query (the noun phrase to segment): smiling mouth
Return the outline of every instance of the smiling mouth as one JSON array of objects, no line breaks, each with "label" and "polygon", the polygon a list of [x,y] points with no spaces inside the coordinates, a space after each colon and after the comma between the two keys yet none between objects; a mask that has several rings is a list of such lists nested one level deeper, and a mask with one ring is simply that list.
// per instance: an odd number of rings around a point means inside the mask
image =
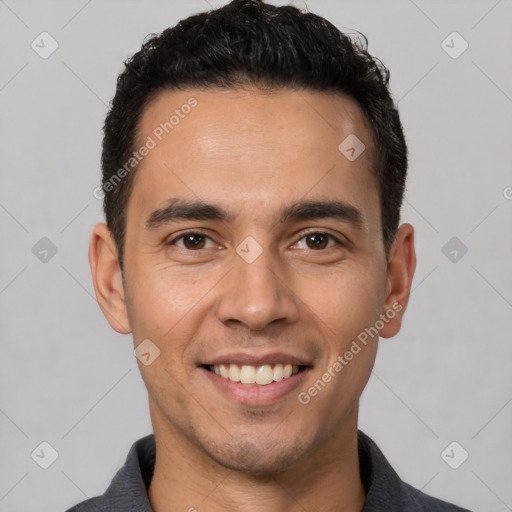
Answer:
[{"label": "smiling mouth", "polygon": [[291,377],[307,368],[306,366],[294,365],[287,363],[283,364],[280,363],[276,364],[266,364],[258,366],[247,365],[227,364],[203,365],[203,368],[216,374],[224,379],[243,384],[253,384],[265,386]]}]

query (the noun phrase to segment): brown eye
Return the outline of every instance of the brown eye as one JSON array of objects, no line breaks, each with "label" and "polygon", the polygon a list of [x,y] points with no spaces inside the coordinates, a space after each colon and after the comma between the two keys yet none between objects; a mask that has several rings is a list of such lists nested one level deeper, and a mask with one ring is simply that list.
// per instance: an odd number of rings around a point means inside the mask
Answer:
[{"label": "brown eye", "polygon": [[204,247],[205,243],[205,237],[201,235],[197,234],[190,234],[183,237],[184,245],[187,249],[200,249]]},{"label": "brown eye", "polygon": [[307,249],[315,251],[321,251],[333,247],[338,246],[342,247],[344,244],[338,239],[332,235],[324,232],[310,232],[303,235],[297,242],[295,246],[302,249]]},{"label": "brown eye", "polygon": [[329,239],[329,235],[322,233],[313,233],[309,234],[305,237],[308,248],[313,249],[323,249],[327,246]]},{"label": "brown eye", "polygon": [[[207,248],[212,247],[212,242],[209,237],[200,233],[194,232],[188,232],[178,237],[171,241],[168,245],[176,245],[181,248],[187,250],[196,251]],[[206,246],[208,242],[210,242],[210,246]]]}]

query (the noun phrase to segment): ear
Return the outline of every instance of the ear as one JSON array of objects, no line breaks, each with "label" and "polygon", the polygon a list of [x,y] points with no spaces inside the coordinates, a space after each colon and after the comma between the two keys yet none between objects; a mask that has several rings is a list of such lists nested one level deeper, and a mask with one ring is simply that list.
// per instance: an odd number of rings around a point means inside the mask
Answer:
[{"label": "ear", "polygon": [[416,258],[414,244],[414,228],[409,224],[403,224],[399,228],[390,252],[387,268],[387,274],[386,293],[383,312],[387,320],[380,332],[380,337],[389,338],[395,336],[399,331],[401,327],[402,318],[407,306],[413,277],[416,266]]},{"label": "ear", "polygon": [[108,227],[103,223],[97,223],[93,229],[89,249],[89,260],[96,297],[101,310],[112,328],[123,335],[131,332],[126,306],[125,295],[115,242]]}]

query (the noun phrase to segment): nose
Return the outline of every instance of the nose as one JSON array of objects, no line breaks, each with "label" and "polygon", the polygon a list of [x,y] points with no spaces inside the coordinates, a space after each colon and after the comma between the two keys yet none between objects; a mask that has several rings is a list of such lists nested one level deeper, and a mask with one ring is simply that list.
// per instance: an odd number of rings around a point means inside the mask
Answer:
[{"label": "nose", "polygon": [[217,316],[219,320],[230,327],[234,327],[242,325],[252,331],[259,331],[264,329],[272,323],[292,323],[297,321],[299,317],[299,301],[293,292],[293,284],[290,277],[275,260],[268,250],[263,250],[262,254],[254,261],[249,262],[238,256],[238,254],[234,255],[234,266],[221,282],[220,294],[217,304]]}]

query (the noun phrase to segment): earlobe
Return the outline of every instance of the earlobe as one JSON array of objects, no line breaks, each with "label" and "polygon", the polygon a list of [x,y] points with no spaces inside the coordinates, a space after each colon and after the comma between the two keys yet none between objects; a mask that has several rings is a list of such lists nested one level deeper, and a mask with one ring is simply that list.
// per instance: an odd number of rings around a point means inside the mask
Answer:
[{"label": "earlobe", "polygon": [[105,223],[99,223],[94,226],[91,237],[89,249],[89,260],[94,288],[98,303],[107,320],[113,329],[122,334],[127,334],[131,332],[127,312],[122,276],[118,261],[116,246],[110,231]]},{"label": "earlobe", "polygon": [[416,258],[414,244],[414,228],[409,224],[403,224],[399,228],[389,255],[387,270],[386,294],[383,313],[387,319],[383,328],[380,332],[380,337],[389,338],[396,335],[400,330],[402,318],[407,306],[413,277],[416,266]]}]

